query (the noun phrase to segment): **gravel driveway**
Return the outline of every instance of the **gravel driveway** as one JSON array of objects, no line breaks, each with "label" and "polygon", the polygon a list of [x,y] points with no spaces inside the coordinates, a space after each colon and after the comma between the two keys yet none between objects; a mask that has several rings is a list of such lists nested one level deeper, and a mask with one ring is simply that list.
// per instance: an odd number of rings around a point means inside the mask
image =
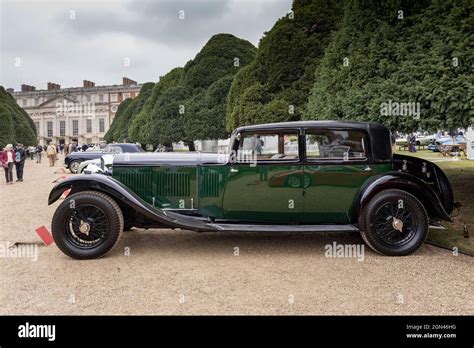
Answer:
[{"label": "gravel driveway", "polygon": [[188,231],[154,230],[134,230],[124,233],[114,249],[103,259],[88,261],[77,261],[64,256],[54,244],[45,247],[35,232],[36,228],[44,224],[50,230],[51,217],[58,203],[47,207],[47,197],[55,179],[65,174],[54,174],[61,162],[51,169],[44,159],[41,165],[27,159],[24,182],[8,186],[2,181],[0,185],[2,219],[0,223],[0,243],[22,243],[37,245],[38,259],[0,257],[0,314],[350,314],[474,314],[473,258],[428,245],[412,256],[396,258],[379,256],[365,247],[363,257],[328,257],[328,246],[347,244],[362,245],[362,241],[358,234],[313,234],[197,233]]}]

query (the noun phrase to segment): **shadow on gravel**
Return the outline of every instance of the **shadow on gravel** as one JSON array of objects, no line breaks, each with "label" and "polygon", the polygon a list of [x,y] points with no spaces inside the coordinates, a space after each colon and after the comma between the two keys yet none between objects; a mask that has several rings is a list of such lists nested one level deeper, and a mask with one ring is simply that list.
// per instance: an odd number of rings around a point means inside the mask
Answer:
[{"label": "shadow on gravel", "polygon": [[[115,248],[122,251],[126,246],[139,253],[154,253],[158,255],[165,252],[185,255],[189,252],[202,254],[208,256],[212,254],[218,255],[232,253],[237,246],[241,255],[245,253],[257,253],[276,254],[281,253],[307,255],[324,256],[327,246],[342,245],[363,245],[367,256],[375,256],[379,255],[367,247],[358,233],[348,232],[327,233],[323,232],[315,233],[307,233],[303,232],[295,233],[288,232],[278,233],[232,232],[219,233],[215,232],[196,233],[191,231],[149,230],[134,229],[124,233]],[[427,255],[431,252],[424,245],[415,255]]]}]

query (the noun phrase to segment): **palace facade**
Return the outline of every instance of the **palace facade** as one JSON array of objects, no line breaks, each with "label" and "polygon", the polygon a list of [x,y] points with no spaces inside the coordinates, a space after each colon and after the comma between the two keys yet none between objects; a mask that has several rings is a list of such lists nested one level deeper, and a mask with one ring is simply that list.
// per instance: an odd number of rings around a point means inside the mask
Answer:
[{"label": "palace facade", "polygon": [[20,91],[9,90],[19,105],[30,115],[36,127],[38,136],[38,143],[44,145],[50,143],[68,143],[75,141],[81,144],[99,143],[103,138],[113,120],[119,104],[127,98],[135,98],[139,93],[142,85],[134,81],[124,77],[121,85],[95,86],[94,82],[83,80],[83,87],[62,88],[57,84],[49,82],[46,90],[38,90],[33,86],[23,84]]}]

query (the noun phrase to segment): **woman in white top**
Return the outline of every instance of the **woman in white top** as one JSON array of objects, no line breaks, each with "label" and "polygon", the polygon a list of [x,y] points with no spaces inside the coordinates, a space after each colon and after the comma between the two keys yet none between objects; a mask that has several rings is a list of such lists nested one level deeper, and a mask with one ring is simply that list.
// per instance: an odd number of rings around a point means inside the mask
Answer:
[{"label": "woman in white top", "polygon": [[15,155],[12,144],[7,144],[3,150],[2,149],[1,158],[1,162],[5,172],[6,183],[9,184],[13,184],[13,167],[15,160]]}]

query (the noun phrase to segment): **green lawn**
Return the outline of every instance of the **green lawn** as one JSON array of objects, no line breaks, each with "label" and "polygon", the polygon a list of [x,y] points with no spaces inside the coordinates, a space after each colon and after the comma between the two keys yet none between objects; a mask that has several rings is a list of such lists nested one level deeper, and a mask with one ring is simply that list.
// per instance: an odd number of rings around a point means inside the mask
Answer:
[{"label": "green lawn", "polygon": [[[454,223],[442,223],[448,230],[431,230],[427,240],[428,243],[450,249],[457,247],[460,252],[474,256],[474,247],[472,241],[474,234],[474,161],[464,160],[457,160],[450,157],[445,157],[427,150],[422,150],[415,153],[410,153],[407,151],[397,151],[397,153],[423,158],[435,162],[447,175],[453,187],[455,201],[461,202],[462,206],[459,213],[453,211]],[[468,227],[471,238],[465,238],[463,230],[465,223]]]}]

